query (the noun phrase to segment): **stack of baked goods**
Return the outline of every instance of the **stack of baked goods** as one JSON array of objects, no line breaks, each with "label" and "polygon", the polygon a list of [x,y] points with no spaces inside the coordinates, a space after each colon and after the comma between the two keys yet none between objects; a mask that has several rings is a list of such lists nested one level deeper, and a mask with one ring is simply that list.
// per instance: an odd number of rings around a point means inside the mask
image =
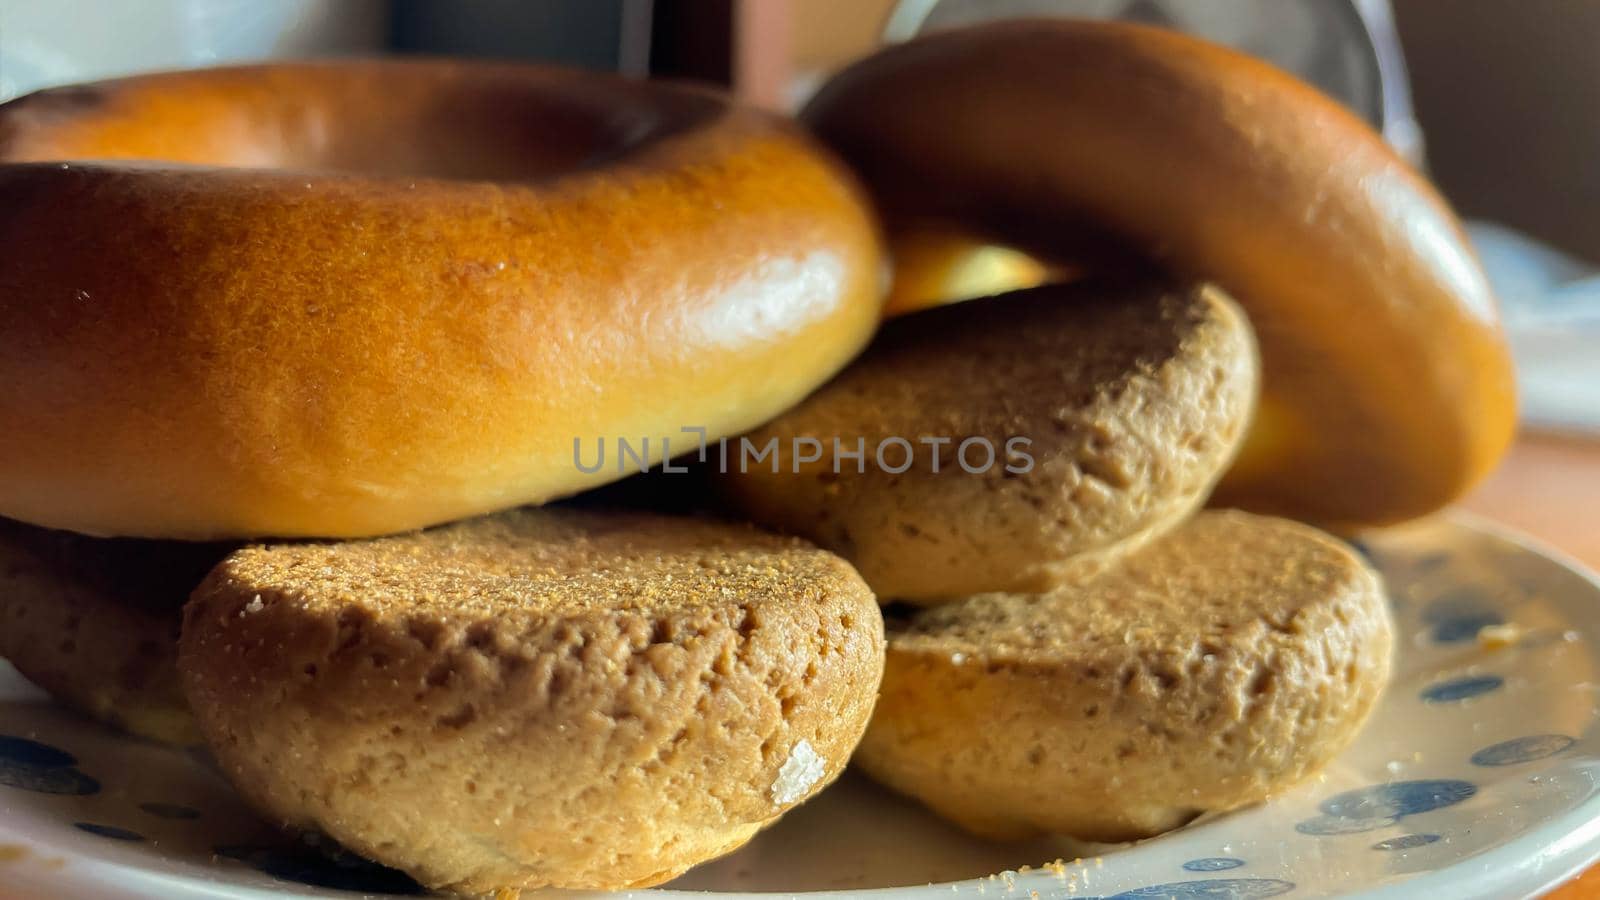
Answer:
[{"label": "stack of baked goods", "polygon": [[[700,90],[536,67],[434,62],[275,65],[146,76],[37,94],[0,106],[0,509],[0,653],[63,702],[145,738],[204,746],[244,797],[275,823],[324,835],[435,888],[468,894],[546,886],[610,889],[659,883],[734,848],[838,777],[848,762],[985,837],[1051,831],[1104,841],[1142,837],[1263,798],[1324,765],[1366,719],[1388,675],[1391,627],[1379,578],[1344,542],[1301,522],[1346,529],[1419,516],[1448,502],[1494,465],[1512,426],[1510,369],[1483,277],[1446,205],[1367,128],[1292,77],[1217,47],[1137,26],[1030,21],[951,32],[888,50],[840,74],[795,123]],[[687,452],[701,464],[711,516],[548,504]],[[965,256],[997,243],[1028,281],[1074,279],[950,306]]]}]

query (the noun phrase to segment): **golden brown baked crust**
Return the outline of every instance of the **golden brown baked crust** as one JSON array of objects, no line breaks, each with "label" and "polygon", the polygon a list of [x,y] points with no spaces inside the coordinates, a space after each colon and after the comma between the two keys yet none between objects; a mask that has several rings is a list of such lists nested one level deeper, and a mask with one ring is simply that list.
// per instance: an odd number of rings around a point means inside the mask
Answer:
[{"label": "golden brown baked crust", "polygon": [[[1086,575],[1177,524],[1202,503],[1241,441],[1255,397],[1256,361],[1250,329],[1235,305],[1213,288],[1175,286],[1149,279],[1052,286],[917,313],[888,322],[865,354],[805,402],[747,437],[757,449],[776,438],[777,463],[733,459],[720,483],[734,506],[755,521],[807,537],[851,560],[880,598],[925,601],[996,590],[1036,591]],[[821,444],[819,460],[796,467],[796,440],[811,437]],[[864,439],[866,465],[836,453],[835,437],[849,453]],[[980,437],[996,452],[992,466],[982,444],[971,444],[963,467],[961,443]],[[908,449],[891,441],[908,441],[913,464],[901,473]],[[925,437],[948,438],[936,448]],[[881,445],[886,468],[875,458]]]},{"label": "golden brown baked crust", "polygon": [[544,885],[609,889],[654,884],[742,844],[764,825],[838,776],[865,726],[882,672],[882,621],[870,592],[846,562],[802,542],[711,521],[559,509],[517,511],[411,535],[360,542],[271,546],[241,550],[219,566],[187,606],[179,662],[197,717],[223,770],[246,797],[281,823],[321,829],[359,853],[407,871],[427,885],[465,892]]},{"label": "golden brown baked crust", "polygon": [[1419,515],[1449,503],[1493,467],[1509,442],[1515,420],[1513,372],[1487,282],[1448,205],[1364,123],[1314,89],[1256,59],[1170,31],[1120,23],[1042,20],[998,23],[937,34],[885,50],[838,75],[811,102],[803,118],[861,174],[891,229],[922,220],[948,220],[1056,263],[1100,266],[1111,251],[1153,259],[1184,275],[1218,283],[1241,303],[1260,338],[1263,362],[1263,407],[1237,464],[1217,489],[1219,502],[1333,524],[1386,522]]},{"label": "golden brown baked crust", "polygon": [[889,625],[889,650],[881,700],[855,760],[874,777],[982,836],[1011,838],[1052,831],[1102,841],[1130,840],[1170,829],[1205,811],[1221,811],[1256,802],[1317,770],[1348,743],[1370,712],[1389,674],[1392,626],[1380,581],[1346,546],[1302,524],[1234,512],[1204,512],[1085,587],[1035,596],[992,594],[927,609]]},{"label": "golden brown baked crust", "polygon": [[352,536],[391,532],[564,495],[620,477],[614,455],[592,475],[574,464],[574,443],[626,438],[659,460],[664,436],[681,452],[695,439],[679,429],[702,426],[713,436],[746,430],[794,403],[853,356],[875,328],[881,297],[881,252],[871,218],[849,176],[794,125],[701,91],[552,68],[435,62],[276,65],[165,74],[43,92],[0,106],[0,422],[0,515],[84,533],[159,537]]},{"label": "golden brown baked crust", "polygon": [[1015,249],[995,245],[981,236],[940,223],[901,223],[896,231],[886,235],[887,248],[893,263],[893,273],[883,312],[888,317],[960,300],[1001,294],[1069,280],[1074,273],[1058,268],[1054,271],[1037,260]]},{"label": "golden brown baked crust", "polygon": [[159,741],[185,745],[199,743],[200,737],[183,695],[175,665],[181,607],[209,570],[234,548],[230,545],[90,538],[0,519],[0,655],[60,702],[125,731]]}]

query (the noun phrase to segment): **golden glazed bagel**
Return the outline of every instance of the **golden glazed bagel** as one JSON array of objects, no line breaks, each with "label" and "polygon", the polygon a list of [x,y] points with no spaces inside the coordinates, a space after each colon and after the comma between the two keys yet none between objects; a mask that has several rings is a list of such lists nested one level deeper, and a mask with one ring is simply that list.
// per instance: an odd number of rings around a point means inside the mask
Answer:
[{"label": "golden glazed bagel", "polygon": [[119,539],[109,540],[38,528],[0,519],[0,655],[60,702],[132,734],[174,744],[197,744],[201,740],[178,681],[176,654],[182,606],[209,570],[235,548],[225,545]]},{"label": "golden glazed bagel", "polygon": [[882,270],[876,230],[848,174],[790,123],[701,91],[552,68],[440,62],[269,65],[157,75],[43,92],[0,106],[0,487],[0,515],[90,534],[193,538],[264,535],[345,537],[391,532],[560,496],[621,476],[614,464],[588,474],[574,464],[574,442],[649,438],[648,459],[689,449],[684,427],[704,427],[710,437],[749,429],[796,402],[857,352],[878,321]]},{"label": "golden glazed bagel", "polygon": [[410,535],[359,542],[256,547],[234,553],[215,570],[186,608],[179,662],[188,696],[217,762],[247,799],[285,825],[320,829],[358,853],[404,870],[430,887],[473,893],[520,887],[622,888],[663,882],[699,862],[731,850],[838,776],[866,726],[883,669],[883,623],[870,591],[846,562],[802,542],[715,522],[632,514],[552,509],[516,511]]},{"label": "golden glazed bagel", "polygon": [[1256,395],[1257,361],[1248,324],[1237,307],[1217,290],[1139,279],[1058,285],[914,313],[888,322],[863,355],[806,401],[743,439],[755,452],[773,443],[767,462],[731,448],[720,491],[746,518],[809,538],[851,560],[881,599],[932,601],[987,591],[1038,591],[1085,576],[1182,521],[1202,503],[1241,442]]},{"label": "golden glazed bagel", "polygon": [[855,760],[872,776],[983,837],[1010,839],[1048,831],[1101,841],[1131,841],[1178,826],[1202,812],[1228,810],[1260,800],[1319,769],[1351,740],[1372,709],[1389,675],[1392,625],[1378,577],[1340,542],[1299,523],[1236,512],[1206,512],[1146,547],[1092,583],[1039,595],[987,594],[924,610],[889,624],[889,648],[882,695]]},{"label": "golden glazed bagel", "polygon": [[[1488,284],[1450,209],[1427,183],[1352,114],[1287,74],[1238,53],[1174,33],[1128,24],[1043,20],[1000,23],[938,34],[882,51],[836,76],[807,107],[803,118],[861,175],[891,227],[942,219],[1055,263],[1098,265],[1110,257],[1144,257],[1226,289],[1248,313],[1260,341],[1263,365],[1262,407],[1240,460],[1218,488],[1218,501],[1338,525],[1392,521],[1423,514],[1450,501],[1492,468],[1507,445],[1514,421],[1513,375]],[[913,268],[948,266],[948,261],[912,254]]]},{"label": "golden glazed bagel", "polygon": [[894,275],[884,307],[884,316],[893,316],[953,301],[1012,292],[1066,279],[1067,272],[1052,271],[1037,260],[1014,249],[989,243],[974,235],[937,224],[910,224],[887,236],[887,249],[894,262]]}]

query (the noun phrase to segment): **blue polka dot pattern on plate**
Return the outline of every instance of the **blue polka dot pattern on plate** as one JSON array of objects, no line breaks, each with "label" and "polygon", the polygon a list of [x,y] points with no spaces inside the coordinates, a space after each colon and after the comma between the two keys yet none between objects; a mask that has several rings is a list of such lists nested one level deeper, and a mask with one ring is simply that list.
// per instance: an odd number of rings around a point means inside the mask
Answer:
[{"label": "blue polka dot pattern on plate", "polygon": [[1438,643],[1460,643],[1474,640],[1482,629],[1504,624],[1504,619],[1500,614],[1491,612],[1464,615],[1436,623],[1433,629],[1433,640]]},{"label": "blue polka dot pattern on plate", "polygon": [[139,842],[145,840],[144,836],[137,832],[115,826],[89,822],[75,822],[73,826],[87,833],[110,839],[129,842]]},{"label": "blue polka dot pattern on plate", "polygon": [[1421,700],[1431,703],[1443,703],[1463,700],[1497,690],[1504,686],[1504,679],[1497,675],[1482,675],[1480,676],[1467,676],[1438,682],[1427,687],[1420,694]]},{"label": "blue polka dot pattern on plate", "polygon": [[1245,864],[1242,859],[1227,857],[1213,857],[1190,860],[1181,864],[1184,870],[1195,872],[1208,872],[1228,870],[1241,867]]},{"label": "blue polka dot pattern on plate", "polygon": [[1105,900],[1251,900],[1279,896],[1294,890],[1295,884],[1279,879],[1245,878],[1185,881],[1147,886],[1114,895]]},{"label": "blue polka dot pattern on plate", "polygon": [[0,785],[49,794],[84,796],[97,793],[101,787],[98,781],[72,768],[33,769],[0,765]]},{"label": "blue polka dot pattern on plate", "polygon": [[1440,835],[1432,834],[1413,833],[1386,839],[1372,845],[1372,849],[1383,851],[1393,851],[1410,849],[1430,844],[1440,840]]},{"label": "blue polka dot pattern on plate", "polygon": [[0,785],[42,793],[66,795],[89,795],[100,791],[100,785],[98,781],[73,767],[77,761],[70,753],[40,742],[14,736],[0,735]]},{"label": "blue polka dot pattern on plate", "polygon": [[1324,800],[1319,806],[1322,815],[1298,822],[1295,827],[1298,832],[1309,835],[1326,836],[1357,833],[1377,830],[1396,824],[1402,817],[1426,812],[1459,803],[1475,795],[1478,789],[1467,781],[1438,779],[1393,782],[1344,792]]},{"label": "blue polka dot pattern on plate", "polygon": [[1504,618],[1478,591],[1471,589],[1458,589],[1432,601],[1423,612],[1422,619],[1432,627],[1432,639],[1437,643],[1458,643],[1474,640],[1482,628],[1504,624]]},{"label": "blue polka dot pattern on plate", "polygon": [[1538,760],[1561,753],[1577,742],[1570,736],[1555,734],[1544,734],[1527,736],[1495,744],[1477,751],[1471,757],[1471,762],[1476,765],[1486,767],[1506,766]]},{"label": "blue polka dot pattern on plate", "polygon": [[199,818],[201,814],[198,810],[182,805],[158,802],[147,802],[139,804],[139,808],[145,812],[162,818],[182,820],[190,820]]},{"label": "blue polka dot pattern on plate", "polygon": [[74,756],[58,748],[32,740],[8,735],[0,735],[0,763],[43,768],[54,768],[74,766],[77,761]]},{"label": "blue polka dot pattern on plate", "polygon": [[1384,819],[1419,814],[1459,803],[1475,795],[1478,789],[1468,781],[1435,779],[1392,782],[1343,792],[1325,800],[1318,806],[1325,815],[1349,819]]},{"label": "blue polka dot pattern on plate", "polygon": [[213,849],[217,856],[237,860],[277,879],[313,886],[373,894],[420,895],[427,892],[406,874],[343,851],[328,855],[309,848],[293,846],[279,847],[248,846],[220,846]]}]

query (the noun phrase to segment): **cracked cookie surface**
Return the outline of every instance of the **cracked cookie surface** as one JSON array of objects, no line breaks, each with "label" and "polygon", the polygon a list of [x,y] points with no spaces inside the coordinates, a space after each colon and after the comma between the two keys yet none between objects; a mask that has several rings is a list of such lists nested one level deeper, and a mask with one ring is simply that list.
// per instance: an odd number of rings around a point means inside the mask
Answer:
[{"label": "cracked cookie surface", "polygon": [[752,462],[734,452],[719,485],[731,504],[756,522],[809,538],[849,559],[883,600],[935,601],[986,591],[1038,591],[1086,577],[1179,523],[1203,502],[1241,443],[1256,396],[1258,366],[1251,327],[1233,302],[1214,288],[1132,278],[1050,286],[918,312],[888,322],[862,357],[799,406],[746,437],[757,452],[775,440],[776,461]]},{"label": "cracked cookie surface", "polygon": [[130,734],[177,745],[195,745],[200,739],[181,688],[175,664],[181,607],[209,569],[234,549],[234,545],[151,540],[97,538],[0,519],[0,655],[60,702]]},{"label": "cracked cookie surface", "polygon": [[1197,815],[1256,802],[1319,769],[1355,736],[1388,680],[1393,627],[1379,577],[1346,546],[1307,525],[1237,512],[1204,512],[1085,585],[1038,595],[986,594],[888,619],[889,647],[882,696],[855,760],[872,776],[981,836],[1010,839],[1051,831],[1102,842],[1138,839],[1178,826]]},{"label": "cracked cookie surface", "polygon": [[229,557],[200,588],[186,611],[179,666],[202,729],[223,770],[248,799],[286,825],[321,829],[359,853],[404,870],[427,885],[470,893],[510,887],[616,888],[654,884],[731,849],[839,775],[865,726],[883,669],[882,620],[870,591],[847,563],[802,541],[708,520],[568,509],[529,509],[390,538],[332,544],[303,543],[247,548]]}]

